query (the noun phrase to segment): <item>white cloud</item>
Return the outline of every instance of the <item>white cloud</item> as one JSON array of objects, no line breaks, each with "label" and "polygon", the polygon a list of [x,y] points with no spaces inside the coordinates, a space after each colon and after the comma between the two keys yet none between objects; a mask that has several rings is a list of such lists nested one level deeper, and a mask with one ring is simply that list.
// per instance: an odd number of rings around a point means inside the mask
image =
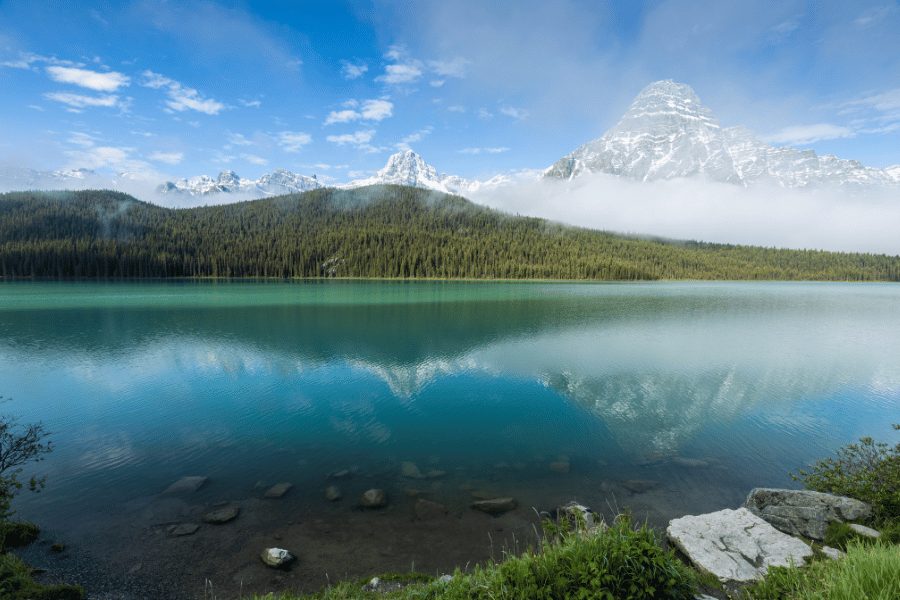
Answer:
[{"label": "white cloud", "polygon": [[341,66],[341,71],[346,79],[350,80],[358,78],[368,71],[368,67],[363,63],[351,63],[345,60],[341,60],[342,68]]},{"label": "white cloud", "polygon": [[157,151],[148,157],[148,159],[162,162],[173,165],[178,164],[183,158],[183,153],[177,152],[169,153],[165,153]]},{"label": "white cloud", "polygon": [[429,134],[433,131],[433,127],[430,126],[418,131],[403,138],[402,138],[401,142],[395,145],[399,151],[407,151],[411,150],[409,144],[415,143],[421,141],[423,137]]},{"label": "white cloud", "polygon": [[229,133],[228,146],[248,146],[254,143],[243,135],[241,134]]},{"label": "white cloud", "polygon": [[366,171],[362,171],[352,170],[354,171],[349,171],[347,175],[352,179],[356,179],[365,177],[368,173]]},{"label": "white cloud", "polygon": [[51,93],[45,93],[44,97],[54,101],[64,103],[76,108],[80,108],[92,106],[107,107],[113,107],[119,105],[118,96],[114,95],[107,95],[98,97],[94,97],[62,92],[53,92]]},{"label": "white cloud", "polygon": [[41,111],[45,111],[46,110],[42,107],[37,105],[28,105],[28,107],[33,109]]},{"label": "white cloud", "polygon": [[427,65],[432,72],[440,76],[447,76],[459,78],[464,78],[466,74],[466,66],[472,62],[460,57],[457,57],[449,61],[433,60],[427,61]]},{"label": "white cloud", "polygon": [[241,154],[240,156],[246,160],[255,164],[261,165],[265,165],[269,162],[267,160],[257,156],[250,154]]},{"label": "white cloud", "polygon": [[286,152],[298,152],[302,146],[310,143],[313,140],[309,134],[298,132],[283,131],[278,134],[278,143]]},{"label": "white cloud", "polygon": [[480,108],[477,113],[477,116],[481,119],[488,119],[493,117],[494,115],[488,111],[484,108]]},{"label": "white cloud", "polygon": [[497,147],[495,148],[485,148],[484,150],[489,153],[500,153],[505,152],[510,150],[510,148],[506,147]]},{"label": "white cloud", "polygon": [[393,104],[383,99],[366,100],[362,105],[360,111],[362,120],[368,120],[379,121],[392,116],[392,112]]},{"label": "white cloud", "polygon": [[[332,111],[326,119],[323,125],[328,125],[336,123],[345,123],[357,120],[379,121],[392,116],[392,110],[394,105],[383,98],[366,100],[360,104],[356,101],[352,100],[342,103],[346,110],[338,111]],[[357,106],[359,110],[354,110]]]},{"label": "white cloud", "polygon": [[118,72],[112,72],[102,73],[84,69],[56,66],[48,66],[46,71],[51,79],[58,82],[69,83],[98,91],[109,92],[117,91],[120,87],[129,85],[130,78]]},{"label": "white cloud", "polygon": [[141,74],[143,78],[142,86],[155,89],[166,88],[169,99],[165,103],[171,110],[181,112],[188,110],[193,110],[211,115],[216,115],[229,106],[211,99],[204,98],[196,89],[184,87],[181,83],[148,70]]},{"label": "white cloud", "polygon": [[466,110],[463,106],[459,105],[448,106],[447,110],[451,112],[455,112],[462,113]]},{"label": "white cloud", "polygon": [[[0,66],[6,66],[15,68],[32,69],[32,63],[39,62],[47,63],[53,65],[59,65],[80,68],[86,65],[83,63],[79,63],[67,60],[62,60],[55,57],[45,57],[37,54],[20,52],[18,60],[0,62]],[[38,70],[35,66],[34,70]]]},{"label": "white cloud", "polygon": [[261,105],[261,100],[247,101],[240,99],[239,101],[243,106],[248,107],[260,107]]},{"label": "white cloud", "polygon": [[376,132],[375,130],[368,130],[366,131],[359,131],[353,134],[346,134],[326,137],[327,141],[342,145],[346,144],[359,145],[366,144],[371,141]]},{"label": "white cloud", "polygon": [[491,153],[500,153],[505,152],[511,149],[507,147],[497,147],[493,148],[468,148],[457,151],[460,153],[474,154],[478,154],[482,152]]},{"label": "white cloud", "polygon": [[509,106],[501,106],[499,110],[503,114],[514,118],[517,120],[523,120],[527,117],[529,113],[527,111]]},{"label": "white cloud", "polygon": [[386,73],[375,78],[375,81],[383,82],[387,84],[394,85],[405,83],[412,83],[420,79],[423,73],[423,66],[421,61],[416,60],[404,63],[387,65],[385,68]]},{"label": "white cloud", "polygon": [[482,151],[481,150],[480,148],[466,148],[458,151],[459,153],[472,154],[478,154]]},{"label": "white cloud", "polygon": [[445,82],[445,80],[432,80],[430,83],[431,86],[437,88],[442,86]]},{"label": "white cloud", "polygon": [[800,22],[799,17],[786,20],[771,28],[769,38],[774,42],[784,41],[791,33],[800,27]]},{"label": "white cloud", "polygon": [[84,147],[94,147],[96,142],[100,141],[100,139],[82,132],[70,132],[71,138],[69,138],[68,142]]},{"label": "white cloud", "polygon": [[819,124],[800,126],[791,126],[784,128],[779,132],[770,136],[760,137],[764,142],[772,144],[797,145],[802,146],[821,140],[853,137],[857,134],[852,130],[846,127],[823,123]]}]

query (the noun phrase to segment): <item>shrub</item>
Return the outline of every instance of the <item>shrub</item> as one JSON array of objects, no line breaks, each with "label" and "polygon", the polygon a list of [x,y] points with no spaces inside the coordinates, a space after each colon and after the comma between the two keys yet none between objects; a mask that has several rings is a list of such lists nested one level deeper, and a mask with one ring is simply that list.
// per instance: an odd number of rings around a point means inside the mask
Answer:
[{"label": "shrub", "polygon": [[[887,520],[900,519],[900,443],[893,447],[883,443],[875,443],[872,438],[867,437],[861,439],[859,444],[852,444],[838,450],[838,456],[820,461],[810,467],[810,471],[798,469],[799,475],[790,474],[793,480],[802,481],[807,489],[851,497],[870,503],[873,509],[873,517],[877,520]],[[893,425],[894,429],[900,430],[900,425]]]},{"label": "shrub", "polygon": [[[17,418],[2,414],[0,418],[0,521],[8,520],[15,512],[10,509],[11,500],[22,486],[17,477],[22,470],[21,465],[30,462],[38,462],[44,459],[42,455],[52,450],[51,442],[42,443],[43,439],[49,434],[40,423],[23,426],[19,424]],[[44,478],[39,479],[32,477],[28,484],[31,491],[36,492],[44,487]],[[7,401],[0,397],[0,403]]]}]

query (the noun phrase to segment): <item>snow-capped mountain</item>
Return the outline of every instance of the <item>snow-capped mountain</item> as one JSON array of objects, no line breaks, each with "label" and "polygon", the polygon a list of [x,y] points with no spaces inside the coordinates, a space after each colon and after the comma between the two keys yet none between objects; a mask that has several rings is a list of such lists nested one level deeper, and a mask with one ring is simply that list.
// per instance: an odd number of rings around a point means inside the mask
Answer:
[{"label": "snow-capped mountain", "polygon": [[39,170],[17,167],[0,167],[0,191],[9,190],[45,190],[110,189],[114,187],[114,182],[88,169],[67,170],[63,171]]},{"label": "snow-capped mountain", "polygon": [[900,166],[892,171],[866,167],[857,161],[840,159],[832,155],[820,157],[811,150],[800,151],[787,147],[773,147],[759,142],[751,131],[744,127],[722,128],[713,112],[703,105],[690,86],[666,80],[650,84],[642,90],[619,122],[599,139],[586,143],[544,171],[543,178],[569,179],[587,172],[605,172],[643,181],[699,176],[712,180],[747,186],[768,179],[784,187],[803,187],[826,183],[872,185],[894,185],[900,182]]},{"label": "snow-capped mountain", "polygon": [[205,175],[188,179],[182,179],[166,182],[158,186],[156,192],[162,194],[183,194],[193,196],[204,196],[222,193],[261,197],[307,191],[322,187],[315,177],[311,177],[295,174],[279,168],[273,174],[266,174],[255,181],[240,178],[237,174],[230,170],[222,171],[215,180]]},{"label": "snow-capped mountain", "polygon": [[435,168],[429,165],[413,150],[393,154],[388,160],[386,166],[367,179],[356,180],[339,187],[348,188],[354,188],[379,184],[397,184],[425,188],[452,194],[461,194],[470,193],[485,187],[494,187],[510,182],[509,178],[503,175],[499,175],[485,182],[468,180],[454,175],[438,174]]}]

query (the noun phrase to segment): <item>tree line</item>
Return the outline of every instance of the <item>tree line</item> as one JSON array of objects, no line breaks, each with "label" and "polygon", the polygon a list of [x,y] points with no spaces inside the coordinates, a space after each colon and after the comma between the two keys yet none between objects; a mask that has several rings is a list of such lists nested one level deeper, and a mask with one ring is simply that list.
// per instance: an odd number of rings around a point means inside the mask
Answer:
[{"label": "tree line", "polygon": [[541,219],[508,215],[470,202],[460,197],[412,187],[389,185],[347,190],[329,188],[232,204],[184,209],[166,209],[115,191],[12,192],[0,195],[0,277],[91,278],[275,277],[280,278],[340,277],[607,280],[805,280],[900,281],[900,256],[825,252],[642,238],[557,224]]}]

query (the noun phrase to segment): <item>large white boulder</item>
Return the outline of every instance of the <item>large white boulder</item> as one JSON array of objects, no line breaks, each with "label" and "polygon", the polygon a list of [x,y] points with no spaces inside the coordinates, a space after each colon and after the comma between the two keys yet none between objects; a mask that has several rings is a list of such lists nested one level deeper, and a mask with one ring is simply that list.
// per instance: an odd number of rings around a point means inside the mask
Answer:
[{"label": "large white boulder", "polygon": [[753,488],[742,506],[768,522],[781,531],[793,535],[798,535],[811,539],[821,541],[825,539],[827,528],[830,522],[835,521],[839,523],[865,518],[871,515],[871,506],[859,500],[815,491],[762,488]]},{"label": "large white boulder", "polygon": [[717,512],[696,516],[688,516],[670,521],[667,531],[668,539],[683,552],[699,570],[712,574],[725,584],[733,583],[742,584],[751,582],[764,576],[769,565],[786,566],[803,564],[805,558],[813,554],[813,550],[803,542],[777,530],[771,525],[745,508],[735,510],[725,509]]}]

